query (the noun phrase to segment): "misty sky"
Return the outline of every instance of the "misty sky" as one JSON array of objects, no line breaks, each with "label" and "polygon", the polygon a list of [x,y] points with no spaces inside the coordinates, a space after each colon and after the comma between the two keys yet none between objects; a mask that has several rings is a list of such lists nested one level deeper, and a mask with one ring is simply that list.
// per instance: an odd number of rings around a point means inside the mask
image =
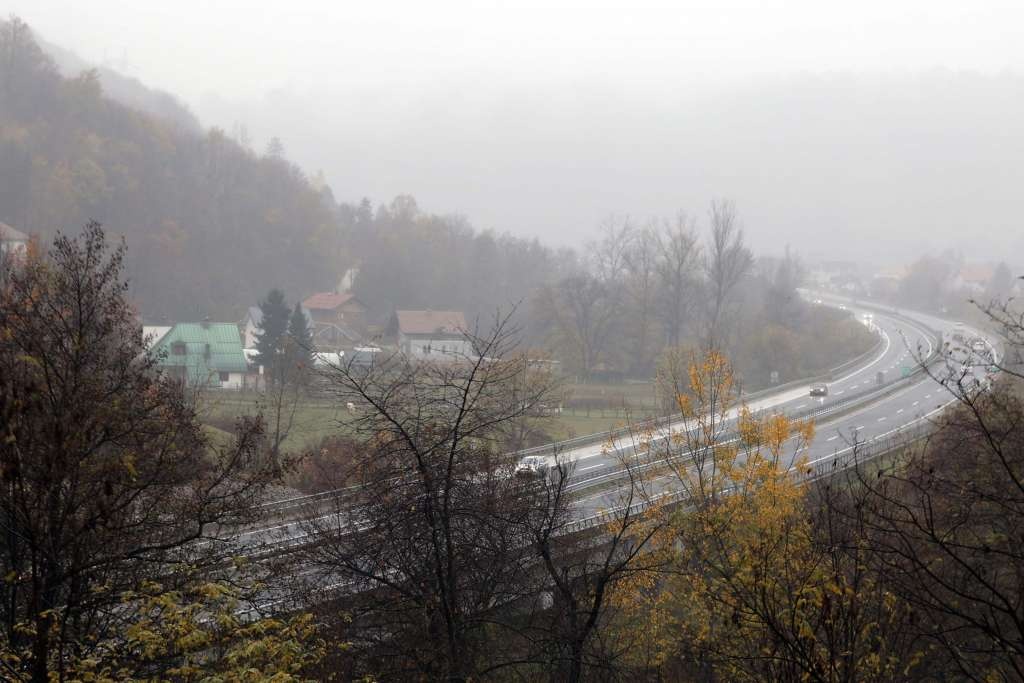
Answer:
[{"label": "misty sky", "polygon": [[540,236],[553,243],[577,243],[610,211],[641,218],[686,208],[700,217],[712,196],[736,200],[755,248],[777,252],[788,242],[810,257],[832,253],[893,263],[919,250],[955,248],[974,258],[1002,257],[1024,251],[1024,200],[1017,180],[1024,149],[1024,45],[1024,4],[1017,2],[815,2],[803,0],[637,3],[577,2],[508,3],[488,2],[167,2],[15,0],[0,3],[0,11],[20,15],[46,39],[179,96],[207,126],[246,127],[258,149],[272,134],[282,138],[288,156],[311,172],[322,168],[338,199],[386,201],[398,193],[412,193],[427,211],[464,213],[476,226]]}]

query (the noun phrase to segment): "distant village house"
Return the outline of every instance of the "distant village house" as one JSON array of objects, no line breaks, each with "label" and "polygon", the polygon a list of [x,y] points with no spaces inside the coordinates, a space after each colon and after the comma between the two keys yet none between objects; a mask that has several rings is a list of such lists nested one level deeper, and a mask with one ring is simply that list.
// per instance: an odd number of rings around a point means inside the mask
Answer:
[{"label": "distant village house", "polygon": [[153,353],[163,353],[158,367],[188,388],[209,388],[240,389],[246,387],[248,367],[237,325],[233,323],[179,323],[174,325],[152,347]]},{"label": "distant village house", "polygon": [[356,344],[365,329],[365,320],[366,306],[350,292],[339,293],[331,292],[315,293],[302,302],[302,307],[308,311],[313,321],[313,342],[318,347],[331,348],[350,347]]},{"label": "distant village house", "polygon": [[393,317],[388,331],[395,337],[399,350],[411,359],[420,360],[453,360],[472,357],[474,353],[472,343],[466,336],[467,325],[463,312],[453,311],[413,310],[397,310]]},{"label": "distant village house", "polygon": [[153,349],[173,327],[169,326],[160,326],[144,325],[142,328],[143,339],[146,345],[147,349]]},{"label": "distant village house", "polygon": [[24,258],[28,250],[29,236],[0,221],[0,260]]}]

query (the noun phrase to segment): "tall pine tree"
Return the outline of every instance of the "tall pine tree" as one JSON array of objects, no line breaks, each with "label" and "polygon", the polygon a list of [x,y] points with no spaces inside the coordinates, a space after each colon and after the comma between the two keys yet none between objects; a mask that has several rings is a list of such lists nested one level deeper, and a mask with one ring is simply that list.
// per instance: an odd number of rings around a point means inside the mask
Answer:
[{"label": "tall pine tree", "polygon": [[256,348],[258,352],[258,363],[264,367],[265,376],[273,376],[283,353],[285,338],[289,324],[289,308],[286,303],[283,291],[279,289],[272,289],[268,294],[266,299],[259,304],[262,318],[256,337]]},{"label": "tall pine tree", "polygon": [[309,327],[306,315],[302,308],[300,303],[296,303],[292,311],[288,325],[288,334],[287,361],[294,377],[301,382],[308,376],[313,364],[313,344],[312,333]]}]

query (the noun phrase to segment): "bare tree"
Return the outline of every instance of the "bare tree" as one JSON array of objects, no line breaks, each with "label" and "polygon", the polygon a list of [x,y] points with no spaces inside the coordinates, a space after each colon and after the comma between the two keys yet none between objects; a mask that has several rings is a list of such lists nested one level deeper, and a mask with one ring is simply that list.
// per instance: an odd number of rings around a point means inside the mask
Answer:
[{"label": "bare tree", "polygon": [[621,283],[628,273],[629,255],[636,233],[628,216],[609,215],[599,226],[599,239],[587,245],[587,255],[594,274],[598,280],[611,286]]},{"label": "bare tree", "polygon": [[607,285],[588,273],[580,272],[562,280],[554,286],[547,286],[542,289],[538,300],[544,317],[551,321],[550,328],[556,344],[566,347],[570,356],[574,358],[583,377],[589,377],[597,363],[604,359],[612,336],[618,311],[612,294]]},{"label": "bare tree", "polygon": [[861,531],[857,544],[866,551],[861,563],[871,568],[873,579],[913,609],[912,631],[928,650],[927,668],[934,674],[978,681],[1024,679],[1024,514],[1024,402],[1021,398],[1019,368],[1016,364],[1024,338],[1022,320],[1011,301],[994,301],[982,309],[1003,334],[1005,356],[1002,360],[989,359],[983,365],[996,364],[1006,368],[993,387],[979,386],[971,372],[947,365],[926,369],[957,401],[957,406],[934,421],[925,439],[904,445],[883,467],[866,465],[856,469],[839,502],[829,500],[833,516],[855,521]]},{"label": "bare tree", "polygon": [[666,221],[657,236],[656,246],[658,253],[657,266],[660,314],[668,346],[675,347],[681,344],[688,317],[695,306],[700,279],[698,272],[700,253],[693,222],[685,213],[680,212],[671,223]]},{"label": "bare tree", "polygon": [[613,680],[623,671],[616,663],[633,643],[611,637],[609,627],[614,616],[613,593],[639,575],[651,574],[660,564],[660,558],[648,552],[648,545],[662,527],[659,519],[645,513],[651,502],[649,489],[634,460],[641,439],[635,435],[611,446],[620,454],[619,462],[624,473],[618,493],[607,496],[611,508],[581,530],[573,519],[581,516],[580,506],[570,501],[567,487],[571,477],[571,463],[561,465],[556,476],[546,485],[544,502],[529,519],[531,539],[543,569],[540,588],[550,597],[550,607],[533,613],[524,632],[534,647],[531,657],[543,666],[551,681]]},{"label": "bare tree", "polygon": [[728,345],[730,307],[733,303],[736,288],[751,269],[753,262],[752,254],[745,244],[734,204],[726,199],[713,202],[710,211],[710,239],[706,253],[704,267],[707,280],[707,316],[704,343],[707,348],[727,349]]},{"label": "bare tree", "polygon": [[658,238],[656,224],[652,223],[636,232],[625,254],[625,262],[628,275],[625,289],[629,304],[625,317],[636,339],[636,345],[632,350],[633,361],[632,368],[634,374],[648,373],[653,365],[654,350],[652,346],[657,305],[658,285]]},{"label": "bare tree", "polygon": [[1024,310],[1019,300],[1012,298],[993,299],[986,303],[973,302],[988,321],[989,325],[1002,339],[1002,357],[992,358],[990,363],[1002,372],[1018,379],[1024,379]]},{"label": "bare tree", "polygon": [[1024,407],[1017,396],[1002,388],[943,418],[936,433],[922,444],[909,445],[892,466],[881,471],[861,468],[849,492],[855,503],[848,508],[848,516],[861,515],[871,564],[876,576],[915,611],[918,637],[932,646],[933,654],[947,671],[956,669],[967,680],[1019,679],[1024,676],[1024,613],[1021,587],[1024,583],[1024,451]]},{"label": "bare tree", "polygon": [[529,593],[531,566],[526,521],[537,503],[538,487],[511,474],[515,463],[501,454],[506,424],[537,409],[549,389],[545,384],[520,384],[526,358],[513,353],[515,334],[504,317],[486,334],[466,333],[473,346],[473,354],[440,362],[415,364],[400,355],[369,370],[351,365],[338,366],[327,374],[337,400],[355,403],[358,415],[352,427],[361,446],[345,478],[360,485],[328,515],[318,514],[304,526],[313,541],[303,556],[306,564],[354,594],[350,637],[373,662],[376,675],[458,681],[473,679],[482,668],[493,670],[502,665],[501,634],[515,632],[503,613]]}]

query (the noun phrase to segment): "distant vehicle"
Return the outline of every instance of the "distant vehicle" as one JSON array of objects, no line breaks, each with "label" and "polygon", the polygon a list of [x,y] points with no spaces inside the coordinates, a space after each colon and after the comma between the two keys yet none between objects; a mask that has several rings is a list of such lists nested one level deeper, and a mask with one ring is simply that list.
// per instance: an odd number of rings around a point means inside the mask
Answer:
[{"label": "distant vehicle", "polygon": [[811,386],[810,391],[810,396],[815,397],[824,397],[828,395],[828,388],[826,384],[820,383]]},{"label": "distant vehicle", "polygon": [[549,469],[549,465],[545,457],[539,456],[525,456],[516,464],[515,473],[518,476],[527,476],[538,477],[547,476]]}]

